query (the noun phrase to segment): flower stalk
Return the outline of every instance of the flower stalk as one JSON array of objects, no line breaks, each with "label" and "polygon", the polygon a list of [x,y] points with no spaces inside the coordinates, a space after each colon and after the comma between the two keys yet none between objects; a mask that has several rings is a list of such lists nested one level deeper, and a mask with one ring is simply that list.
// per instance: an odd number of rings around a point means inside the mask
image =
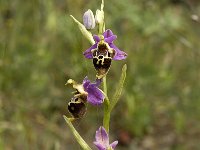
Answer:
[{"label": "flower stalk", "polygon": [[110,116],[111,112],[110,111],[110,104],[108,104],[104,103],[104,112],[103,125],[107,132],[109,132]]},{"label": "flower stalk", "polygon": [[[104,100],[104,112],[103,125],[107,132],[109,132],[109,128],[110,116],[110,110],[109,112],[110,108],[109,109],[110,105],[110,102],[108,96],[106,96]],[[106,75],[103,79],[103,90],[106,95],[107,95],[107,88]]]},{"label": "flower stalk", "polygon": [[99,35],[102,35],[105,30],[105,26],[104,15],[103,7],[104,9],[104,0],[102,0],[101,7],[100,11],[99,9],[97,9],[95,17],[96,23],[98,26],[98,31]]}]

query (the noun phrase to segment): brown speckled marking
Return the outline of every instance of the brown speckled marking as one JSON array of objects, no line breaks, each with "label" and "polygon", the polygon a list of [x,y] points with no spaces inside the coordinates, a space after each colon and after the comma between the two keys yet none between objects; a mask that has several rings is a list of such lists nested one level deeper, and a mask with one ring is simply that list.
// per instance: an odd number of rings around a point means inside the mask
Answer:
[{"label": "brown speckled marking", "polygon": [[99,78],[99,79],[106,75],[106,74],[108,71],[111,65],[112,59],[114,56],[114,50],[110,48],[109,47],[107,43],[101,41],[98,45],[97,49],[95,49],[91,52],[93,52],[93,62],[94,66],[97,71],[97,78]]},{"label": "brown speckled marking", "polygon": [[85,103],[83,102],[82,101],[80,98],[75,98],[71,100],[68,104],[68,110],[75,119],[82,118],[85,114],[87,109]]}]

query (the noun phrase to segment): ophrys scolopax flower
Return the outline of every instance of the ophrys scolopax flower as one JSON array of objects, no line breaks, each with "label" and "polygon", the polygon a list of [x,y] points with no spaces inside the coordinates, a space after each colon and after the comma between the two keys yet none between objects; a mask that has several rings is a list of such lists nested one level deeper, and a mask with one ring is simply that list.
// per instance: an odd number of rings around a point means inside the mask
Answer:
[{"label": "ophrys scolopax flower", "polygon": [[127,56],[127,54],[114,45],[113,42],[117,37],[117,36],[113,34],[113,32],[109,29],[102,34],[104,35],[98,35],[100,36],[94,35],[93,37],[95,41],[95,44],[93,45],[83,53],[85,57],[89,59],[93,59],[93,63],[95,68],[97,71],[97,78],[100,79],[106,75],[110,67],[112,60],[122,60],[126,58]]},{"label": "ophrys scolopax flower", "polygon": [[73,93],[74,95],[70,102],[68,104],[68,109],[70,113],[71,113],[74,118],[81,118],[86,112],[86,105],[85,105],[87,102],[93,105],[99,105],[103,103],[105,97],[103,93],[98,87],[100,85],[101,81],[102,80],[97,79],[93,84],[87,77],[85,77],[82,83],[83,84],[79,84],[74,81],[75,80],[69,79],[67,82],[67,84],[71,84],[76,91]]}]

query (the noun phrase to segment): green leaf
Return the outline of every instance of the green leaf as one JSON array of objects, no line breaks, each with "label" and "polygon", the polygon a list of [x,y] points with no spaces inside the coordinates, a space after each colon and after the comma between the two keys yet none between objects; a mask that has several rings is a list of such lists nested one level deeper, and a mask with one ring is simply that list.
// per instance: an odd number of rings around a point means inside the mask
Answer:
[{"label": "green leaf", "polygon": [[114,95],[112,99],[111,98],[110,112],[112,110],[117,103],[121,95],[123,88],[124,83],[126,76],[127,65],[126,64],[122,67],[122,71],[120,79],[118,84]]},{"label": "green leaf", "polygon": [[71,15],[69,16],[74,20],[75,24],[76,22],[81,32],[89,41],[92,45],[96,43],[95,42],[91,33],[91,32],[88,31],[82,23],[81,23]]},{"label": "green leaf", "polygon": [[76,130],[70,120],[70,118],[67,118],[64,114],[63,116],[64,118],[69,127],[76,139],[78,143],[79,143],[83,150],[92,150],[88,145],[83,139],[80,135]]}]

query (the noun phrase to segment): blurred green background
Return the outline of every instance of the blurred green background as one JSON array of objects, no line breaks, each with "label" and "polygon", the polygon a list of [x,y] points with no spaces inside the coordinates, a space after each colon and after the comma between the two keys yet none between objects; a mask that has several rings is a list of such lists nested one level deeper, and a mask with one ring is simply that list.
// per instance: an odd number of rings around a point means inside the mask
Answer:
[{"label": "blurred green background", "polygon": [[[118,47],[128,53],[128,58],[124,61],[114,61],[107,77],[109,94],[111,96],[118,81],[123,64],[128,64],[127,77],[122,97],[112,115],[111,122],[111,140],[119,139],[118,150],[200,150],[200,24],[200,1],[196,0],[105,0],[105,10],[106,28],[110,28],[118,37],[115,43]],[[73,90],[69,87],[64,85],[68,79],[72,78],[80,82],[87,74],[93,81],[95,73],[91,60],[86,60],[81,53],[90,46],[89,42],[83,37],[75,24],[69,16],[71,14],[81,21],[83,13],[90,8],[95,12],[100,6],[101,0],[31,0],[27,1],[19,0],[0,0],[0,150],[77,150],[81,149],[71,133],[62,116],[63,114],[70,115],[67,110],[67,103],[71,99]],[[95,131],[102,123],[102,107],[92,107],[88,104],[88,112],[84,118],[73,124],[91,146],[94,139]]]}]

